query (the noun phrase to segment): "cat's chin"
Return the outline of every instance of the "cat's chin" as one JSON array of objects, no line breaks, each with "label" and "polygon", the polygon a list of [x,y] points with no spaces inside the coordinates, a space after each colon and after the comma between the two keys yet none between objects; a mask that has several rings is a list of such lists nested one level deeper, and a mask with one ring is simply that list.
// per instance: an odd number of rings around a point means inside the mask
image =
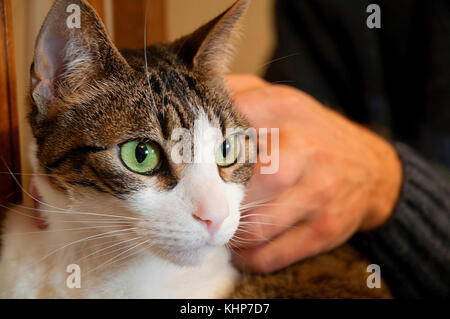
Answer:
[{"label": "cat's chin", "polygon": [[206,244],[199,247],[193,249],[173,250],[167,253],[165,256],[168,259],[173,263],[183,266],[196,266],[202,263],[215,249],[220,247]]}]

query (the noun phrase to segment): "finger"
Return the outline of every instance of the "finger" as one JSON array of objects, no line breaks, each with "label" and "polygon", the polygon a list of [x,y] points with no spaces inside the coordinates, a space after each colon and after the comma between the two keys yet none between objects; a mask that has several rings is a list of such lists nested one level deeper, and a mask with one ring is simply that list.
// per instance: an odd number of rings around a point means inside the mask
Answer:
[{"label": "finger", "polygon": [[249,74],[230,74],[226,76],[226,82],[230,91],[234,94],[260,87],[268,84],[267,82],[260,78],[256,76]]},{"label": "finger", "polygon": [[[259,161],[255,165],[253,174],[246,193],[245,202],[251,202],[276,198],[285,191],[298,185],[300,180],[305,184],[306,171],[306,167],[308,156],[300,154],[295,157],[288,157],[284,150],[279,150],[278,159],[278,170],[272,174],[265,174],[262,168],[268,164],[263,164]],[[263,149],[267,148],[267,141],[259,139],[259,153]],[[275,150],[270,151],[275,157]],[[268,165],[273,165],[270,161]]]},{"label": "finger", "polygon": [[310,223],[300,223],[297,227],[282,234],[270,242],[264,245],[250,249],[244,250],[239,250],[233,253],[233,263],[239,268],[260,273],[266,273],[276,271],[286,267],[298,261],[318,254],[325,246],[322,240],[318,239],[315,235],[313,227]]},{"label": "finger", "polygon": [[[318,208],[316,202],[311,199],[313,195],[310,191],[306,190],[300,192],[296,189],[289,189],[274,200],[266,203],[252,205],[248,204],[243,206],[243,211],[238,229],[233,239],[236,247],[245,248],[254,247],[266,243],[281,234],[297,227],[296,224],[309,220],[314,215]],[[247,211],[247,207],[253,207]]]},{"label": "finger", "polygon": [[[279,173],[273,175],[255,174],[251,180],[245,200],[241,207],[241,220],[236,236],[242,239],[239,244],[241,246],[253,246],[258,245],[278,235],[299,222],[307,219],[316,218],[323,207],[325,199],[324,190],[318,189],[317,182],[311,180],[305,170],[280,169]],[[300,161],[299,166],[303,166]]]},{"label": "finger", "polygon": [[282,183],[277,177],[272,174],[260,174],[261,168],[261,164],[257,163],[254,168],[254,172],[253,174],[246,192],[245,201],[246,204],[257,202],[272,200],[278,197],[281,193],[285,191],[285,187],[283,187]]}]

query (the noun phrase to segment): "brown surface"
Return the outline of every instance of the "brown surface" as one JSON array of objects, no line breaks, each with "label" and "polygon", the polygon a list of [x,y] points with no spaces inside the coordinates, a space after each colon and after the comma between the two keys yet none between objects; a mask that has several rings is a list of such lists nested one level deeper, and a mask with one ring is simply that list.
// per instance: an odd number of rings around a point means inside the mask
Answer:
[{"label": "brown surface", "polygon": [[[12,27],[11,0],[0,0],[0,151],[0,203],[4,204],[12,202],[16,202],[20,200],[20,193],[18,185],[12,179],[10,175],[6,174],[7,170],[4,163],[14,172],[20,172],[19,140],[18,133],[17,101],[16,92],[16,82],[15,73],[13,37]],[[0,206],[0,212],[4,210]],[[20,175],[15,175],[17,176],[20,181]]]},{"label": "brown surface", "polygon": [[350,245],[346,244],[334,250],[300,262],[278,272],[266,275],[250,274],[244,274],[231,298],[293,298],[298,299],[308,298],[321,299],[325,298],[382,299],[393,298],[386,283],[382,280],[380,288],[368,288],[366,282],[367,278],[371,274],[366,271],[368,265],[372,263],[354,250]]},{"label": "brown surface", "polygon": [[115,43],[119,49],[128,48],[144,48],[145,12],[147,8],[146,45],[156,42],[164,41],[166,38],[164,18],[164,0],[114,0],[114,25]]}]

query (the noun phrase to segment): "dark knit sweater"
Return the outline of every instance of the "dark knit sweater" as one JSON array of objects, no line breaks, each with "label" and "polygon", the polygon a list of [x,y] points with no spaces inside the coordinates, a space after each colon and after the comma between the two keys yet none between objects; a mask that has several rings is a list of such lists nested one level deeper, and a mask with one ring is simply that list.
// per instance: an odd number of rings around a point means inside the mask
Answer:
[{"label": "dark knit sweater", "polygon": [[[450,297],[450,192],[449,181],[426,162],[433,161],[450,170],[450,2],[446,0],[417,1],[413,0],[379,0],[374,2],[367,0],[277,0],[276,5],[276,20],[278,43],[266,77],[270,81],[284,82],[307,92],[328,106],[342,110],[349,118],[388,134],[389,138],[401,142],[393,143],[403,163],[403,183],[400,197],[391,218],[380,228],[369,233],[355,235],[350,242],[375,263],[380,265],[382,275],[386,280],[395,297]],[[381,29],[370,29],[365,25],[368,14],[365,9],[371,3],[377,3],[381,9]]]},{"label": "dark knit sweater", "polygon": [[398,297],[418,298],[425,297],[450,297],[450,188],[443,183],[442,177],[437,174],[416,154],[404,144],[396,143],[395,147],[403,163],[403,183],[400,196],[396,207],[390,219],[381,227],[372,232],[356,235],[351,239],[351,243],[370,258],[372,262],[379,264],[381,268],[381,274],[386,280],[394,295]]}]

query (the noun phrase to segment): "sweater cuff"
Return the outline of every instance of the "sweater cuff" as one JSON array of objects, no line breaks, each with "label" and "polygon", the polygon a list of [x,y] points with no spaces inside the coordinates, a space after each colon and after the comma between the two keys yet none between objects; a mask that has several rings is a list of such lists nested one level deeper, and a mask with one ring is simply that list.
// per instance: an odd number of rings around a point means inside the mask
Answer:
[{"label": "sweater cuff", "polygon": [[403,164],[403,182],[399,198],[393,213],[384,225],[370,232],[360,233],[353,236],[350,243],[373,262],[380,266],[382,275],[396,298],[450,297],[450,188],[444,184],[444,178],[440,177],[415,152],[405,145],[395,142],[394,146]]}]

